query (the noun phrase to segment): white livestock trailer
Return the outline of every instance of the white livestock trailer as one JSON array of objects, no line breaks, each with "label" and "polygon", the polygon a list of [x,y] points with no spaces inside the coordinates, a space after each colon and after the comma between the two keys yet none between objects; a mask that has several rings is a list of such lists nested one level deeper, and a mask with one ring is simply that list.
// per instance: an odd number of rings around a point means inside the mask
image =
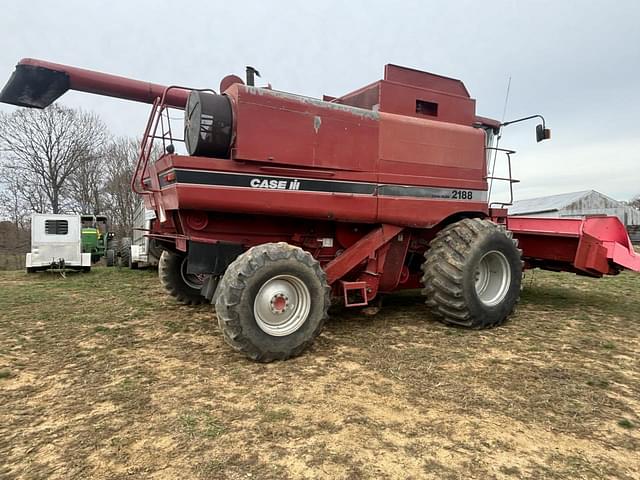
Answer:
[{"label": "white livestock trailer", "polygon": [[72,269],[86,271],[91,271],[91,253],[82,253],[81,230],[81,215],[45,214],[33,213],[31,219],[31,252],[26,254],[26,268],[29,273],[41,270],[56,269]]}]

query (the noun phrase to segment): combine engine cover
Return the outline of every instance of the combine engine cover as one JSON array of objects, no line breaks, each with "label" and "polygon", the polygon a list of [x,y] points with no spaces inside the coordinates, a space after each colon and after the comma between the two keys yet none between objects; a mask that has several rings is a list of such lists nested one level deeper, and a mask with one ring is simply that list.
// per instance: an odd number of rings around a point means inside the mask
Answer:
[{"label": "combine engine cover", "polygon": [[185,110],[185,143],[190,156],[171,155],[162,158],[148,171],[151,183],[158,174],[163,206],[166,210],[195,210],[289,216],[332,221],[397,224],[414,227],[430,227],[453,215],[465,212],[488,216],[485,144],[485,131],[472,126],[475,119],[475,104],[459,81],[420,72],[422,83],[410,86],[399,82],[398,74],[409,70],[388,65],[387,76],[393,80],[382,80],[369,87],[365,95],[348,95],[341,99],[325,101],[234,82],[221,95],[200,91],[190,92]]}]

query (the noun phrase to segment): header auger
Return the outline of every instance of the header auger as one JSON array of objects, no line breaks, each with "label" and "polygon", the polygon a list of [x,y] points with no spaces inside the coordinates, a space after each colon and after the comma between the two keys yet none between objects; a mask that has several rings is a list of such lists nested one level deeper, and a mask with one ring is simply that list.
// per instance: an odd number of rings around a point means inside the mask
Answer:
[{"label": "header auger", "polygon": [[[256,361],[284,360],[303,351],[321,331],[332,296],[349,307],[367,305],[379,295],[407,288],[421,288],[431,312],[445,323],[472,328],[492,327],[503,323],[518,302],[523,268],[537,267],[598,277],[628,269],[640,270],[640,259],[635,255],[623,226],[615,216],[574,220],[509,218],[503,204],[490,204],[488,158],[497,150],[510,156],[515,152],[496,148],[495,137],[504,124],[475,114],[475,103],[461,81],[394,65],[386,65],[383,79],[340,97],[311,98],[254,86],[233,75],[223,78],[219,92],[159,85],[31,59],[21,61],[0,95],[0,101],[28,107],[44,108],[70,89],[153,104],[131,185],[157,214],[150,235],[164,249],[159,274],[167,290],[183,303],[215,302],[218,322],[227,343]],[[184,110],[184,138],[178,138],[171,128],[170,108]],[[162,141],[162,155],[152,159],[153,143]],[[544,125],[538,126],[538,141],[551,136]]]}]

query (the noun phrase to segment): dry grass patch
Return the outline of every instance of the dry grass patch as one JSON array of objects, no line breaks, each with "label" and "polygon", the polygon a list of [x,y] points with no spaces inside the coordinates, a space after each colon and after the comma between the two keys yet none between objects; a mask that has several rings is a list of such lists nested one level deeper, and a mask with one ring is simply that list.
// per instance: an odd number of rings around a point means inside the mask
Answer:
[{"label": "dry grass patch", "polygon": [[19,272],[0,273],[0,477],[9,479],[126,478],[268,479],[327,478],[593,478],[639,478],[640,422],[640,276],[631,274],[599,280],[536,271],[527,275],[519,311],[504,327],[475,333],[442,325],[430,318],[415,291],[387,297],[382,313],[368,318],[356,310],[336,310],[315,345],[301,357],[285,362],[263,365],[249,362],[224,344],[210,306],[183,307],[164,295],[153,272],[99,268],[87,275],[30,275]]}]

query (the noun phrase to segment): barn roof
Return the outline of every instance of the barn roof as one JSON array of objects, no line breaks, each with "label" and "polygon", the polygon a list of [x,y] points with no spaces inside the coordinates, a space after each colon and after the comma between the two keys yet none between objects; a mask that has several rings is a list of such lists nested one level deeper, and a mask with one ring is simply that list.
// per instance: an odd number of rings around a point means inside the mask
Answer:
[{"label": "barn roof", "polygon": [[521,200],[515,201],[513,205],[508,208],[509,214],[514,215],[530,214],[556,211],[568,206],[582,198],[593,193],[599,193],[592,190],[585,190],[581,191],[554,195]]}]

